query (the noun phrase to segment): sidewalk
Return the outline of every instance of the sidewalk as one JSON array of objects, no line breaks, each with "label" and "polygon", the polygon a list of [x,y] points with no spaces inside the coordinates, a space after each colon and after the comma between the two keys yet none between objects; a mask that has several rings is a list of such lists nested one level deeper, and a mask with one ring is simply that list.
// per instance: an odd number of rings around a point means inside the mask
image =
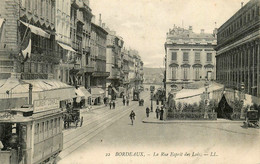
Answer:
[{"label": "sidewalk", "polygon": [[160,120],[155,118],[157,117],[153,116],[151,116],[142,120],[143,123],[147,123],[162,124],[166,124],[183,123],[243,123],[243,120],[236,121],[224,119],[210,120]]},{"label": "sidewalk", "polygon": [[[107,106],[105,104],[101,104],[99,105],[88,105],[88,107],[84,108],[81,109],[82,114],[83,113],[88,112],[90,112],[94,110],[102,109]],[[121,101],[122,103],[122,98],[117,98],[115,101],[116,104],[120,103]],[[108,103],[107,108],[109,105]]]}]

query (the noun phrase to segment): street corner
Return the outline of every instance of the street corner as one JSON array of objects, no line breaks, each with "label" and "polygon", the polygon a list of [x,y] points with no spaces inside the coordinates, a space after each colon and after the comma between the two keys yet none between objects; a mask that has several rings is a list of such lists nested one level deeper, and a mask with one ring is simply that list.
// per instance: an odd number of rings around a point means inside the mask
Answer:
[{"label": "street corner", "polygon": [[160,120],[155,118],[149,117],[147,118],[145,118],[141,121],[144,123],[148,123],[159,124],[163,124],[168,123],[164,120]]}]

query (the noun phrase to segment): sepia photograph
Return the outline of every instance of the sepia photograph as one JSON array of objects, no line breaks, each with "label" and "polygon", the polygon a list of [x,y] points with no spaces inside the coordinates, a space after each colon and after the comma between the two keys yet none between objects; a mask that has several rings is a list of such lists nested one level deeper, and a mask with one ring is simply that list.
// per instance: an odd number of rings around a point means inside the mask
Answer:
[{"label": "sepia photograph", "polygon": [[260,0],[0,0],[0,164],[210,164],[260,164],[260,129],[259,125],[260,109]]}]

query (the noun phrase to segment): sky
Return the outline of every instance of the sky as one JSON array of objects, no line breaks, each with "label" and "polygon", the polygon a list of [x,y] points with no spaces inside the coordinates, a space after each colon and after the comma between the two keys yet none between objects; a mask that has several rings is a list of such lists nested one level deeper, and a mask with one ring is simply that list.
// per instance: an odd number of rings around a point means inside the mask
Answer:
[{"label": "sky", "polygon": [[115,31],[117,35],[123,37],[125,47],[138,50],[141,58],[144,63],[144,67],[163,68],[163,60],[165,53],[164,44],[166,40],[166,34],[174,25],[181,27],[187,28],[192,25],[193,31],[199,33],[201,29],[205,29],[205,32],[212,33],[215,27],[219,27],[224,23],[241,8],[241,1],[245,4],[250,0],[90,0],[90,8],[92,9],[92,13],[96,16],[96,24],[98,21],[100,12],[102,16],[102,22],[107,24],[106,26]]}]

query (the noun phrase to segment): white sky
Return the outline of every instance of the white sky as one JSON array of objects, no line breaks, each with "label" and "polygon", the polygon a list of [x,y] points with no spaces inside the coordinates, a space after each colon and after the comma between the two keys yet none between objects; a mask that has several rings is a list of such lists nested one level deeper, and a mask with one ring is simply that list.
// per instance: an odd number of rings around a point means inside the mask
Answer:
[{"label": "white sky", "polygon": [[125,47],[138,50],[141,57],[144,63],[144,67],[163,67],[163,58],[165,53],[164,49],[164,45],[166,38],[166,34],[170,28],[172,28],[174,24],[181,27],[183,22],[184,27],[193,26],[193,31],[200,32],[200,29],[205,29],[205,32],[211,33],[215,27],[215,22],[217,22],[216,28],[218,28],[236,12],[241,8],[241,2],[243,1],[245,5],[249,0],[90,0],[90,6],[94,15],[96,15],[96,22],[98,22],[100,12],[102,15],[102,22],[112,30],[116,31],[118,36],[122,36],[125,43]]}]

